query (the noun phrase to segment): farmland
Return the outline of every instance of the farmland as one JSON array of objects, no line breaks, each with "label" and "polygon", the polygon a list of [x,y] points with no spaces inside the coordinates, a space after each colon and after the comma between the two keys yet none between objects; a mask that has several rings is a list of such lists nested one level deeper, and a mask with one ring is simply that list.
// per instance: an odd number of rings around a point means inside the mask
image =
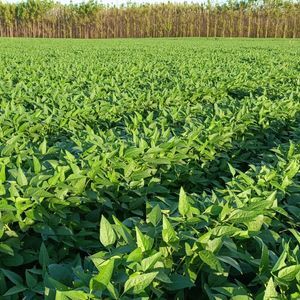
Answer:
[{"label": "farmland", "polygon": [[185,39],[65,40],[0,39],[0,299],[265,299],[300,299],[300,279],[300,170],[300,40],[207,39],[189,38]]}]

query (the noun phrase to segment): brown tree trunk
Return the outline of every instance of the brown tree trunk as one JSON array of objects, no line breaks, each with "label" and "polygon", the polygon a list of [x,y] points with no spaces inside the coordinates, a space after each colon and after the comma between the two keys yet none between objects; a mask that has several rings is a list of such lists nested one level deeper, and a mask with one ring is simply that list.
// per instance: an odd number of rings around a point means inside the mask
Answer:
[{"label": "brown tree trunk", "polygon": [[247,33],[247,37],[250,38],[251,34],[251,26],[253,21],[252,20],[252,13],[250,12],[248,16],[248,26]]}]

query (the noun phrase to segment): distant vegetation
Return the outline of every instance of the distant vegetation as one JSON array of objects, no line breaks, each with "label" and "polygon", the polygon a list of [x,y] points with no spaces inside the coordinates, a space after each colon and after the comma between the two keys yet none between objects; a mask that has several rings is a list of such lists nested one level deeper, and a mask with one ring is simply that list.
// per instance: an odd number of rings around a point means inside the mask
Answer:
[{"label": "distant vegetation", "polygon": [[230,1],[221,5],[208,2],[204,4],[145,4],[141,5],[131,4],[120,7],[105,6],[94,1],[80,4],[71,4],[65,5],[46,0],[30,0],[16,4],[0,3],[0,36],[76,38],[155,37],[252,37],[263,38],[272,37],[293,38],[300,37],[300,2],[286,1]]}]

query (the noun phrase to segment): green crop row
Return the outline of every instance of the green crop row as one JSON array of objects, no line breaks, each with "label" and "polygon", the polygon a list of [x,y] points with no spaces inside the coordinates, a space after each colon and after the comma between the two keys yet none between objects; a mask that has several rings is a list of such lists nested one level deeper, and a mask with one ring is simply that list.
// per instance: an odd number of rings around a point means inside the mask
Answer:
[{"label": "green crop row", "polygon": [[300,175],[300,118],[299,41],[255,40],[206,40],[202,39],[85,41],[67,40],[2,40],[0,45],[0,299],[225,299],[299,299],[300,295]]}]

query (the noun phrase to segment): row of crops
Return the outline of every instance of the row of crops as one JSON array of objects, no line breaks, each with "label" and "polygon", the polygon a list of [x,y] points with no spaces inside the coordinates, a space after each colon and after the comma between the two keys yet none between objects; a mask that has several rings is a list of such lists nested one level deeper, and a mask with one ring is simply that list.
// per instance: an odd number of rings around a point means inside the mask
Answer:
[{"label": "row of crops", "polygon": [[300,77],[300,41],[210,39],[112,40],[98,41],[1,39],[0,47],[0,299],[210,299],[300,299],[300,126]]}]

